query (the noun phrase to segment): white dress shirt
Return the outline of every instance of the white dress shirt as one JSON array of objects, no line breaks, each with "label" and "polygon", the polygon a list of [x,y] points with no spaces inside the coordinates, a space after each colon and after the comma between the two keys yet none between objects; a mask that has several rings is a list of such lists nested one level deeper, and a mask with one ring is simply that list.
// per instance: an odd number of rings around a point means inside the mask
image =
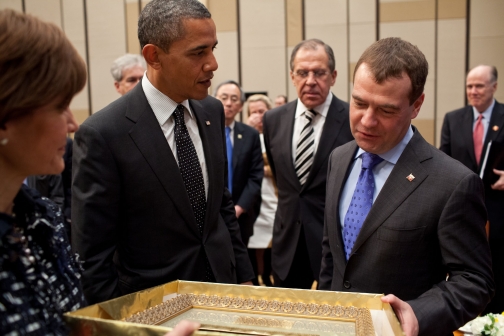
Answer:
[{"label": "white dress shirt", "polygon": [[[484,144],[485,139],[488,132],[490,120],[495,103],[495,99],[493,99],[492,103],[485,111],[481,113],[483,117],[482,116],[482,120],[483,130],[484,128],[482,143]],[[473,108],[473,117],[474,115],[473,124],[473,133],[475,128],[478,117],[480,113],[478,111],[474,106]]]},{"label": "white dress shirt", "polygon": [[[312,122],[312,126],[314,131],[314,155],[315,155],[326,118],[331,103],[332,101],[333,95],[330,91],[324,103],[312,109],[317,112]],[[309,109],[303,104],[299,98],[298,98],[295,116],[293,135],[292,144],[292,154],[293,162],[295,165],[296,155],[296,150],[299,139],[301,132],[305,125],[307,120],[304,116],[304,112]]]},{"label": "white dress shirt", "polygon": [[[178,164],[178,159],[174,132],[175,122],[172,115],[178,105],[177,103],[154,87],[149,80],[146,73],[142,79],[142,84],[143,90],[159,124],[177,162]],[[202,141],[200,136],[196,118],[191,110],[188,100],[184,100],[181,104],[185,107],[184,118],[187,129],[194,146],[201,166],[204,182],[206,198],[208,196],[208,175]]]},{"label": "white dress shirt", "polygon": [[[375,181],[375,188],[373,196],[373,204],[395,165],[402,154],[405,148],[415,133],[410,126],[407,132],[401,141],[393,148],[385,153],[378,155],[384,160],[373,168],[373,173]],[[339,210],[341,229],[342,234],[344,234],[344,219],[348,210],[362,167],[362,159],[361,155],[365,152],[360,147],[355,156],[353,163],[351,167],[351,171],[346,181],[340,201]]]}]

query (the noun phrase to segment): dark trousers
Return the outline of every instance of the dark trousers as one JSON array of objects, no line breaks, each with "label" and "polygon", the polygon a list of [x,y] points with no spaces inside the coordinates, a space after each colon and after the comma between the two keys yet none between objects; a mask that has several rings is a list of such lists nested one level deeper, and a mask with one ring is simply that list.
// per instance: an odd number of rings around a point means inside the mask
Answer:
[{"label": "dark trousers", "polygon": [[313,282],[317,279],[314,279],[307,248],[306,241],[303,228],[301,231],[297,245],[293,261],[287,277],[282,281],[273,270],[274,284],[275,287],[292,288],[307,289],[311,289]]},{"label": "dark trousers", "polygon": [[494,313],[499,314],[504,311],[504,240],[500,239],[493,240],[491,239],[489,240],[490,245],[492,257],[492,267],[494,275],[495,289],[495,295],[485,309],[482,315],[489,313]]}]

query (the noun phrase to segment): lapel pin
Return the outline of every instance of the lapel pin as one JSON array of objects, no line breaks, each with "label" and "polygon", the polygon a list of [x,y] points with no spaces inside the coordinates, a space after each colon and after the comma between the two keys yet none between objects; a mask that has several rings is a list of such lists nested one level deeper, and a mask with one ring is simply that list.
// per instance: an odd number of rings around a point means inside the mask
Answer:
[{"label": "lapel pin", "polygon": [[240,139],[242,139],[242,134],[237,134],[237,138]]},{"label": "lapel pin", "polygon": [[210,125],[210,121],[205,121],[206,125],[209,126]]},{"label": "lapel pin", "polygon": [[411,174],[410,174],[405,178],[409,181],[411,182],[416,178]]},{"label": "lapel pin", "polygon": [[492,127],[493,132],[494,131],[498,131],[499,130],[499,126],[495,125]]}]

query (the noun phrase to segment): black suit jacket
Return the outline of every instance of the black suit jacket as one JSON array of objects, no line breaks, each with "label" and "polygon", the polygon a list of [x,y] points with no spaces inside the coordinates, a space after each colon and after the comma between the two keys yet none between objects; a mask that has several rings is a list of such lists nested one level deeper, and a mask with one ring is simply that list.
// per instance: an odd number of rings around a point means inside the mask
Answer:
[{"label": "black suit jacket", "polygon": [[253,233],[253,225],[259,214],[261,202],[261,185],[264,173],[264,164],[259,135],[258,131],[251,127],[240,122],[235,122],[233,133],[233,176],[232,197],[233,203],[243,208],[245,212],[238,218],[243,241],[246,242]]},{"label": "black suit jacket", "polygon": [[205,279],[205,253],[218,283],[236,283],[252,280],[254,276],[246,249],[241,240],[230,193],[225,186],[227,179],[227,163],[224,130],[224,117],[222,103],[210,96],[200,101],[190,100],[191,109],[196,117],[203,145],[209,180],[206,216],[202,236],[199,232],[187,193],[176,161],[157,120],[146,98],[141,83],[129,93],[87,119],[76,134],[74,142],[73,167],[72,236],[74,246],[84,263],[82,282],[87,299],[91,303],[102,301],[178,279],[199,281]]},{"label": "black suit jacket", "polygon": [[[430,145],[416,132],[405,149],[388,177],[364,222],[348,261],[346,261],[341,231],[339,207],[343,189],[358,147],[355,140],[334,150],[329,160],[322,263],[319,288],[326,290],[392,294],[411,304],[419,323],[420,335],[452,335],[453,331],[481,313],[493,294],[493,284],[490,252],[484,229],[486,218],[482,183],[478,176],[462,165]],[[406,177],[411,174],[415,177],[411,182]]]},{"label": "black suit jacket", "polygon": [[[466,107],[447,113],[444,119],[441,135],[441,143],[440,150],[457,160],[463,163],[466,167],[479,174],[480,167],[476,162],[474,151],[473,136],[473,123],[474,119],[472,106],[466,106]],[[488,217],[490,224],[490,240],[504,240],[504,192],[491,189],[489,186],[485,186],[485,202],[488,212]],[[500,104],[496,100],[492,113],[487,134],[485,138],[481,160],[483,161],[489,141],[496,141],[504,143],[504,104]]]},{"label": "black suit jacket", "polygon": [[314,279],[318,279],[320,269],[323,216],[325,203],[327,166],[329,154],[335,148],[353,139],[349,125],[349,115],[348,104],[333,96],[319,142],[312,166],[306,183],[301,187],[299,180],[295,172],[292,154],[292,141],[297,100],[267,112],[264,117],[263,126],[263,132],[268,160],[278,188],[278,205],[274,223],[272,249],[272,267],[275,272],[282,280],[286,278],[291,267],[300,233],[303,226],[308,251]]}]

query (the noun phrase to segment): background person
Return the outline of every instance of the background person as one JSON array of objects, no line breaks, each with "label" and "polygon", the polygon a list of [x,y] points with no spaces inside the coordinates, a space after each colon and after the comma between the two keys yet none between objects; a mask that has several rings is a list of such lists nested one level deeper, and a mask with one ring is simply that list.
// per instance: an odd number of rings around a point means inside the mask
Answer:
[{"label": "background person", "polygon": [[275,99],[274,104],[275,102],[274,107],[278,107],[286,104],[288,100],[287,101],[287,96],[283,95],[278,95]]},{"label": "background person", "polygon": [[[488,143],[493,140],[504,144],[504,105],[494,100],[494,95],[497,89],[497,68],[487,65],[478,65],[469,71],[466,80],[466,92],[469,105],[446,114],[442,128],[440,150],[462,163],[474,172],[479,174]],[[500,313],[504,311],[504,193],[504,171],[494,171],[502,177],[493,185],[485,185],[485,204],[488,212],[489,230],[489,240],[492,256],[492,266],[496,288],[495,295],[485,310],[485,313]]]},{"label": "background person", "polygon": [[334,150],[329,159],[321,272],[319,288],[325,290],[389,294],[381,299],[393,307],[406,335],[448,335],[481,313],[493,294],[493,284],[490,252],[485,232],[486,213],[484,205],[483,185],[479,177],[457,161],[450,158],[426,142],[411,122],[419,113],[425,97],[424,88],[428,72],[428,64],[422,52],[410,43],[397,38],[385,38],[374,43],[363,53],[356,65],[350,107],[350,126],[355,140]]},{"label": "background person", "polygon": [[215,93],[215,97],[221,101],[224,107],[225,121],[225,129],[228,170],[228,181],[227,185],[232,195],[232,199],[234,204],[243,243],[247,246],[250,237],[253,233],[254,223],[259,214],[261,203],[261,184],[263,177],[263,159],[261,153],[261,147],[259,137],[259,133],[253,128],[235,120],[235,116],[242,111],[244,100],[244,93],[239,84],[233,81],[225,81],[217,86]]},{"label": "background person", "polygon": [[271,272],[271,253],[273,226],[274,219],[278,201],[275,183],[273,177],[268,161],[264,144],[263,129],[263,117],[266,112],[272,108],[271,100],[265,95],[257,94],[249,97],[244,106],[246,112],[248,116],[248,124],[256,129],[260,134],[261,146],[264,163],[264,176],[261,188],[261,208],[259,216],[254,224],[254,234],[250,239],[248,245],[250,257],[256,273],[261,278],[256,279],[255,284],[263,284],[268,286],[272,285],[270,278]]},{"label": "background person", "polygon": [[327,161],[331,150],[353,139],[350,130],[348,116],[348,104],[335,97],[330,90],[335,83],[337,74],[334,55],[331,47],[316,38],[300,42],[293,50],[290,61],[291,77],[299,99],[267,112],[264,116],[263,123],[264,138],[267,156],[278,190],[278,205],[274,224],[272,250],[272,264],[275,286],[309,289],[320,274],[321,247],[326,189]]},{"label": "background person", "polygon": [[146,69],[146,63],[144,59],[141,55],[133,54],[126,54],[113,61],[110,71],[114,79],[114,85],[116,90],[121,96],[133,89],[142,78]]},{"label": "background person", "polygon": [[63,172],[67,134],[75,132],[78,126],[68,106],[74,95],[84,87],[86,79],[86,70],[84,62],[59,28],[53,24],[43,22],[34,17],[9,10],[0,10],[0,85],[3,89],[0,93],[0,334],[68,335],[63,319],[63,313],[83,307],[85,302],[80,283],[79,267],[72,255],[63,222],[64,218],[60,208],[46,198],[41,198],[39,193],[23,184],[24,179],[31,175],[55,175]]}]

